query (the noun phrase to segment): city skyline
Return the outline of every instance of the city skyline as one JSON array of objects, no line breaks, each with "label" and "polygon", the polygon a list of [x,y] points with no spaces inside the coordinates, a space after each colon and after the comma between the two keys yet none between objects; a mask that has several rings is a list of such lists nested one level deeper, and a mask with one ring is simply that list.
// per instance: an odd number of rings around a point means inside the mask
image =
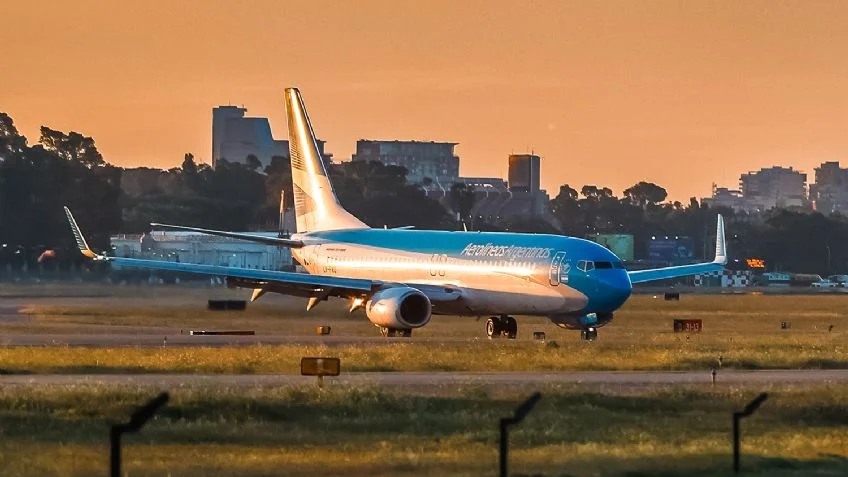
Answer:
[{"label": "city skyline", "polygon": [[299,85],[312,106],[313,119],[322,118],[317,132],[337,160],[349,160],[360,138],[458,142],[462,176],[506,176],[506,156],[531,151],[542,156],[542,185],[554,196],[560,184],[609,186],[617,193],[643,179],[666,187],[672,200],[709,196],[712,184],[734,188],[739,174],[773,165],[792,166],[809,174],[822,162],[839,161],[848,149],[848,94],[842,86],[848,78],[840,47],[848,40],[848,6],[839,2],[757,2],[547,3],[517,2],[407,3],[401,11],[394,2],[287,4],[257,1],[236,9],[227,2],[179,2],[127,3],[116,6],[94,2],[52,5],[49,15],[24,2],[7,6],[13,21],[1,33],[11,74],[0,75],[0,110],[10,114],[23,134],[35,143],[40,125],[92,135],[107,160],[119,166],[175,167],[187,151],[207,163],[211,162],[211,108],[223,104],[246,105],[251,116],[268,116],[275,138],[286,137],[281,92],[286,85]]}]

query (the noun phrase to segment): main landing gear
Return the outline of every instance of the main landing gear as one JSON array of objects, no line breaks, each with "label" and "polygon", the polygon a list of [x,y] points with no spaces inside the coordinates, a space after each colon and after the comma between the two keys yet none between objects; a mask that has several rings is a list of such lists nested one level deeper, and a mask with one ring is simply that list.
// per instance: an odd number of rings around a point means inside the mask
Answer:
[{"label": "main landing gear", "polygon": [[489,339],[503,335],[510,339],[515,339],[517,336],[517,321],[511,316],[502,315],[497,317],[490,317],[486,322],[486,334]]},{"label": "main landing gear", "polygon": [[380,332],[381,336],[386,337],[412,337],[412,329],[391,328],[387,327],[380,327]]}]

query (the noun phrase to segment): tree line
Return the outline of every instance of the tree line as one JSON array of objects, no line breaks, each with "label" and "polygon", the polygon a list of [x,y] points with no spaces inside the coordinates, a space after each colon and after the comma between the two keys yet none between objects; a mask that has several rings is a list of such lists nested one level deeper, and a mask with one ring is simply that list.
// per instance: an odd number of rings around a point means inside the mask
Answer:
[{"label": "tree line", "polygon": [[[93,247],[107,251],[111,234],[148,232],[150,221],[233,230],[277,230],[281,195],[285,204],[292,204],[290,163],[287,157],[277,156],[264,168],[255,156],[243,164],[220,161],[215,169],[196,162],[192,154],[185,154],[181,166],[166,170],[147,168],[119,168],[105,161],[92,138],[77,132],[66,133],[42,126],[38,141],[32,145],[16,128],[11,117],[0,112],[0,267],[17,269],[23,267],[59,268],[81,263],[61,207],[70,205]],[[470,217],[478,196],[464,184],[455,184],[443,197],[433,198],[421,185],[407,183],[405,168],[365,162],[331,163],[328,173],[342,205],[369,225],[377,227],[412,226],[431,229],[459,230],[473,223],[473,229],[562,234],[580,237],[609,233],[633,234],[637,259],[644,257],[648,242],[655,236],[690,236],[700,256],[712,257],[716,214],[720,212],[726,217],[730,251],[736,259],[763,258],[770,269],[820,273],[848,273],[848,219],[842,216],[777,209],[756,215],[711,209],[693,198],[687,203],[667,200],[667,190],[651,182],[638,182],[618,196],[609,188],[598,185],[584,185],[579,190],[564,184],[548,205],[548,213],[538,217],[504,217],[493,220]]]}]

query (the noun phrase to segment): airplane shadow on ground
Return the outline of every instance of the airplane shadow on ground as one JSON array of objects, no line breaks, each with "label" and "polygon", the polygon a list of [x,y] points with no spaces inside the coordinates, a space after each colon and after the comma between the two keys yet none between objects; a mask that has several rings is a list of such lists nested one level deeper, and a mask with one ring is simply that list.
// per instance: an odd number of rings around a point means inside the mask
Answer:
[{"label": "airplane shadow on ground", "polygon": [[52,367],[46,370],[40,369],[37,373],[26,369],[0,368],[0,375],[40,375],[44,374],[73,375],[121,375],[144,374],[159,374],[154,370],[139,366],[108,366],[85,365],[81,366],[58,366]]},{"label": "airplane shadow on ground", "polygon": [[[824,454],[814,459],[800,459],[758,456],[742,456],[740,473],[734,473],[732,466],[732,457],[729,453],[704,456],[714,463],[702,469],[697,466],[687,466],[683,462],[680,469],[668,470],[642,470],[601,473],[603,475],[613,477],[710,477],[733,476],[806,477],[810,476],[831,477],[840,477],[848,475],[848,457]],[[610,462],[610,467],[628,467],[628,462],[624,461]],[[560,477],[576,477],[584,474],[578,472],[574,474],[559,474]],[[634,460],[634,467],[639,464]],[[521,474],[512,474],[517,476]]]},{"label": "airplane shadow on ground", "polygon": [[[722,368],[717,367],[717,360],[710,359],[694,360],[683,360],[675,363],[680,370],[704,370],[704,375],[708,377],[709,371],[713,368],[717,368],[719,372],[722,370],[783,370],[787,368],[785,365],[764,366],[760,361],[748,360],[744,359],[740,360],[736,360],[731,357],[725,357]],[[835,370],[848,369],[848,360],[824,359],[809,359],[799,362],[792,367],[795,369],[807,369],[814,370],[818,369],[827,370]]]}]

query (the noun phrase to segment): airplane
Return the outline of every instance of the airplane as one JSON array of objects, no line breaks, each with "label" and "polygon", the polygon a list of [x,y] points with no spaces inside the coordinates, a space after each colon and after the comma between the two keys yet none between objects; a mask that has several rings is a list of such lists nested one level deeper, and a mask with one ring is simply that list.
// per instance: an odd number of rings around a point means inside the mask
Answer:
[{"label": "airplane", "polygon": [[111,262],[118,266],[224,276],[230,286],[252,289],[251,302],[270,292],[307,297],[306,311],[333,296],[349,300],[351,313],[361,308],[384,336],[411,336],[412,330],[427,325],[433,315],[489,317],[484,325],[487,337],[503,336],[514,340],[519,330],[515,315],[545,316],[561,328],[594,332],[612,321],[615,313],[631,295],[633,284],[722,270],[727,258],[723,218],[718,214],[714,261],[646,270],[627,271],[618,257],[599,243],[574,237],[549,234],[371,228],[344,209],[338,201],[318,149],[313,129],[299,89],[289,87],[285,92],[297,232],[287,238],[164,224],[151,224],[170,229],[197,232],[291,248],[292,256],[308,273],[274,271],[105,256],[91,250],[67,206],[65,211],[80,251],[91,259]]}]

